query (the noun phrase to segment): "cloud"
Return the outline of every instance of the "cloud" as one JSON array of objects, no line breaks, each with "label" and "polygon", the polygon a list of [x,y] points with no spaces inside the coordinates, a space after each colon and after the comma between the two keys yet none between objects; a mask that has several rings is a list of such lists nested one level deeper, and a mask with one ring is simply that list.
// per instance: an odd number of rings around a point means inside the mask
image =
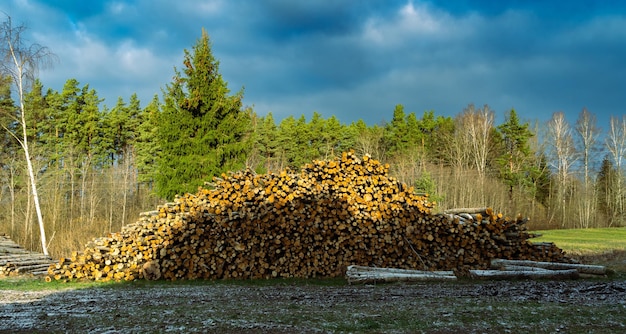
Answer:
[{"label": "cloud", "polygon": [[408,111],[435,110],[438,114],[455,115],[469,103],[488,104],[500,115],[514,106],[525,118],[541,118],[559,109],[576,115],[585,106],[595,113],[621,114],[624,100],[621,88],[626,86],[626,9],[620,4],[605,5],[583,1],[564,2],[548,0],[540,4],[513,0],[500,2],[486,1],[351,0],[317,1],[264,0],[258,1],[193,0],[173,2],[165,0],[98,1],[92,6],[72,6],[73,1],[9,0],[9,11],[22,18],[28,17],[34,40],[49,47],[58,54],[61,62],[53,71],[41,72],[44,84],[59,90],[67,79],[74,78],[94,88],[112,105],[119,95],[125,98],[136,92],[145,104],[171,80],[174,66],[181,67],[183,49],[191,49],[199,37],[201,27],[207,28],[223,76],[233,92],[245,85],[245,102],[262,115],[270,111],[281,117],[319,112],[326,116],[336,115],[345,123],[359,118],[375,123],[390,117],[395,104],[403,103]]}]

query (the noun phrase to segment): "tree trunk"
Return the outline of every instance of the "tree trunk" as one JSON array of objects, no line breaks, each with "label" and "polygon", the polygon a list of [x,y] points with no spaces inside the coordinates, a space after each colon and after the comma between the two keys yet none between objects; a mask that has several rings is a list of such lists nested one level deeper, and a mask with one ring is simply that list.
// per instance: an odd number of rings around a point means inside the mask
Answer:
[{"label": "tree trunk", "polygon": [[[23,143],[22,143],[25,155],[29,177],[32,195],[38,220],[42,250],[43,254],[47,256],[49,255],[47,248],[47,243],[45,230],[43,218],[41,210],[37,188],[35,175],[29,151],[28,142],[25,119],[24,112],[22,112]],[[24,106],[21,102],[21,109],[24,110]]]}]

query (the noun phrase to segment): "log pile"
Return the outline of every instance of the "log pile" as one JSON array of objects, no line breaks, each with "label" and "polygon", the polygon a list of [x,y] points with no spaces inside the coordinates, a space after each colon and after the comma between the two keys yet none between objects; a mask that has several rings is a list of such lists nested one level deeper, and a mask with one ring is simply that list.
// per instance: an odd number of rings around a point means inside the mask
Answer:
[{"label": "log pile", "polygon": [[51,264],[56,263],[53,259],[41,253],[29,251],[25,249],[15,242],[7,235],[0,235],[0,277],[29,274],[36,275],[46,275],[47,271]]},{"label": "log pile", "polygon": [[492,258],[568,262],[563,252],[554,246],[537,247],[529,243],[523,218],[510,219],[489,209],[431,214],[433,203],[388,174],[389,167],[367,156],[359,158],[352,153],[343,153],[339,159],[312,162],[302,167],[300,172],[284,170],[277,173],[257,174],[249,170],[225,174],[195,194],[187,194],[141,215],[137,222],[123,227],[121,232],[92,240],[82,252],[75,252],[49,268],[49,279],[132,280],[141,278],[174,280],[181,279],[262,278],[281,277],[340,277],[349,265],[354,265],[426,270],[454,270],[467,273],[471,269],[487,269]]}]

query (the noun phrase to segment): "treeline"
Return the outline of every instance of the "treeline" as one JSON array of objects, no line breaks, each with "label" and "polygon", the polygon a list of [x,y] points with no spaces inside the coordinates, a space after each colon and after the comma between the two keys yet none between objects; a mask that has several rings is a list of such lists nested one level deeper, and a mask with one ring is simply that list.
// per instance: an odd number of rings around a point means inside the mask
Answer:
[{"label": "treeline", "polygon": [[[219,63],[212,55],[208,36],[205,31],[191,51],[186,50],[182,68],[164,90],[161,98],[156,95],[144,108],[135,94],[126,101],[121,97],[112,108],[105,106],[95,90],[72,79],[66,82],[61,92],[46,88],[36,79],[24,98],[28,137],[51,254],[61,256],[81,247],[89,238],[120,230],[122,225],[135,221],[139,212],[149,210],[180,193],[189,192],[227,171],[249,168],[261,173],[297,168],[313,159],[328,159],[351,149],[361,156],[367,154],[390,165],[394,176],[437,201],[439,209],[489,205],[498,211],[532,217],[535,227],[585,228],[626,225],[624,160],[626,156],[626,118],[612,118],[609,131],[601,132],[593,114],[583,109],[574,125],[567,124],[563,113],[557,113],[545,124],[522,122],[515,110],[507,111],[503,124],[495,124],[495,114],[488,106],[478,107],[470,105],[454,117],[443,117],[430,110],[418,115],[397,105],[386,122],[371,126],[362,121],[345,124],[333,116],[326,118],[315,112],[311,118],[289,116],[277,122],[271,113],[261,116],[242,104],[243,90],[231,95],[218,70]],[[2,132],[0,154],[0,205],[0,230],[26,246],[36,249],[39,241],[22,149],[11,133],[19,132],[19,109],[11,95],[11,79],[3,76],[0,82],[0,121],[7,131]]]}]

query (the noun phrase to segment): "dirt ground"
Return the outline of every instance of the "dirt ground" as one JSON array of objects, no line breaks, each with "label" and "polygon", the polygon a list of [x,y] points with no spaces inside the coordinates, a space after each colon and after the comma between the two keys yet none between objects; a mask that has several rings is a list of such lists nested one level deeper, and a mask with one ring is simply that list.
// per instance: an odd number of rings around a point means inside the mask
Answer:
[{"label": "dirt ground", "polygon": [[0,291],[0,333],[54,332],[67,333],[280,333],[514,333],[522,331],[544,333],[626,333],[626,280],[572,280],[568,281],[478,281],[406,283],[374,285],[348,285],[341,282],[335,283],[274,281],[262,284],[223,282],[136,283],[56,291]]}]

